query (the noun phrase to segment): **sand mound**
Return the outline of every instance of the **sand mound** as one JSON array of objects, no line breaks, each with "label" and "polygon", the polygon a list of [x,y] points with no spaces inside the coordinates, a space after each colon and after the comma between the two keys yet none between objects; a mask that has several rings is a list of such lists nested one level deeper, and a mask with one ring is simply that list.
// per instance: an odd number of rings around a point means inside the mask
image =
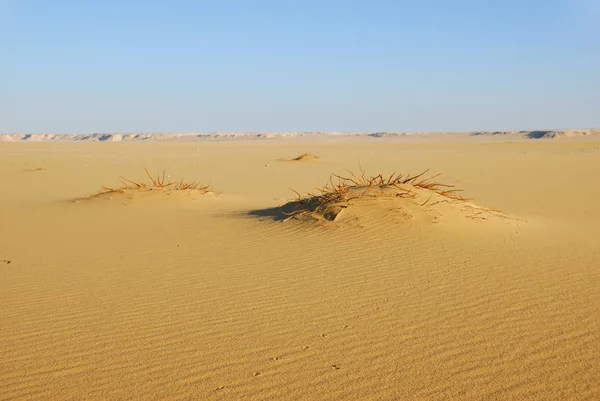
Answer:
[{"label": "sand mound", "polygon": [[[422,220],[436,223],[449,218],[466,218],[474,220],[505,219],[510,218],[499,211],[476,205],[458,194],[459,190],[450,185],[434,181],[438,175],[426,177],[427,171],[417,175],[393,174],[386,178],[380,174],[373,177],[367,177],[363,171],[360,176],[349,171],[350,177],[332,175],[328,184],[318,190],[320,194],[309,194],[303,197],[299,193],[297,199],[271,211],[271,216],[285,220],[293,218],[305,220],[330,221],[338,220],[346,215],[354,219],[357,215],[378,214],[386,219],[399,220]],[[352,214],[346,211],[352,208]],[[388,215],[390,211],[395,213]]]},{"label": "sand mound", "polygon": [[144,169],[150,181],[148,182],[136,181],[121,177],[121,187],[114,187],[102,186],[101,190],[93,195],[81,198],[75,200],[78,201],[88,199],[101,199],[110,200],[116,198],[126,199],[141,198],[153,198],[165,196],[175,196],[181,198],[190,198],[195,199],[195,195],[214,195],[215,193],[210,184],[203,184],[193,181],[171,181],[166,175],[165,171],[155,177],[146,169]]}]

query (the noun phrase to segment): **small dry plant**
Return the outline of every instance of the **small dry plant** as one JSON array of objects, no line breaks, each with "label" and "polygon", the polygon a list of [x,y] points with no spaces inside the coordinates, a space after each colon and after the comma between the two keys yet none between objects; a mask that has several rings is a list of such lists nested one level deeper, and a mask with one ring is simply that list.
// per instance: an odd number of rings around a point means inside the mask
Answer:
[{"label": "small dry plant", "polygon": [[316,155],[308,153],[303,153],[292,159],[294,161],[313,160],[319,159],[318,158]]},{"label": "small dry plant", "polygon": [[170,190],[183,191],[187,190],[192,191],[198,191],[203,194],[205,193],[214,192],[209,184],[204,185],[197,182],[183,181],[184,180],[175,181],[169,180],[164,171],[154,177],[145,167],[144,169],[150,181],[149,183],[131,180],[122,176],[120,178],[123,185],[120,187],[114,187],[102,186],[102,190],[93,196],[99,196],[109,194],[123,193],[129,190],[144,189],[166,189]]},{"label": "small dry plant", "polygon": [[429,170],[416,175],[407,175],[394,173],[389,176],[380,175],[368,177],[361,167],[360,174],[356,174],[348,170],[349,177],[332,174],[327,184],[317,189],[318,193],[310,193],[306,196],[301,196],[296,190],[291,190],[297,194],[297,199],[291,202],[294,210],[285,213],[288,217],[321,216],[328,220],[334,220],[341,210],[348,207],[352,200],[367,197],[380,197],[415,198],[419,195],[416,190],[425,190],[432,191],[431,195],[421,206],[426,205],[432,198],[436,194],[453,201],[468,201],[457,193],[462,190],[454,189],[453,185],[441,183],[434,180],[440,175],[425,177]]}]

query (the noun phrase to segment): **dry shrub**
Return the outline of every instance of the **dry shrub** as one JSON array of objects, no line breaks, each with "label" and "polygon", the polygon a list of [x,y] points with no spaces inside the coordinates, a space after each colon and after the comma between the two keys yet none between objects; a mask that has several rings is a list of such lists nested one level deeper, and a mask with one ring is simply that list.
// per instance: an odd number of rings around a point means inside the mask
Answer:
[{"label": "dry shrub", "polygon": [[428,170],[416,175],[407,175],[394,173],[389,176],[380,175],[368,177],[361,167],[360,174],[356,174],[348,170],[349,176],[346,177],[334,174],[330,176],[329,182],[322,187],[317,189],[318,193],[309,193],[305,196],[301,196],[298,192],[292,189],[297,194],[297,199],[287,204],[293,207],[293,211],[284,213],[289,217],[322,217],[328,220],[334,220],[343,209],[347,208],[352,200],[367,197],[390,197],[414,199],[419,195],[416,190],[427,190],[432,192],[428,200],[424,202],[422,206],[428,203],[432,196],[436,194],[454,201],[464,201],[468,200],[457,194],[462,190],[454,189],[453,185],[441,183],[435,180],[440,174],[427,177]]},{"label": "dry shrub", "polygon": [[318,158],[316,155],[308,153],[303,153],[292,159],[294,161],[313,160],[319,159]]},{"label": "dry shrub", "polygon": [[175,181],[169,180],[166,176],[165,171],[155,177],[145,168],[144,169],[150,181],[149,183],[131,180],[122,176],[120,178],[123,185],[120,187],[114,187],[102,186],[102,190],[93,196],[99,196],[108,194],[123,193],[129,190],[151,189],[163,189],[181,191],[198,191],[203,194],[206,193],[213,192],[212,188],[209,183],[205,185],[194,181],[182,181],[184,180]]}]

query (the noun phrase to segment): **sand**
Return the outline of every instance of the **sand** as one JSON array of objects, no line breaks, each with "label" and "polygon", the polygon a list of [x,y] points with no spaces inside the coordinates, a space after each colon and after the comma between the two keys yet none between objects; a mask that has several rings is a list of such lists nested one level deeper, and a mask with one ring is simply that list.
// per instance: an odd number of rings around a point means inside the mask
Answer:
[{"label": "sand", "polygon": [[[44,399],[303,400],[442,400],[567,400],[600,399],[600,185],[600,137],[537,139],[498,135],[451,136],[292,137],[263,140],[172,142],[13,141],[0,143],[0,400]],[[271,212],[297,196],[289,187],[303,195],[326,183],[330,174],[360,167],[370,174],[415,173],[428,169],[462,191],[473,203],[505,215],[475,220],[459,210],[442,209],[434,215],[401,199],[371,199],[351,205],[334,221],[283,220]],[[129,191],[114,196],[87,198],[105,186],[120,186],[119,176],[146,181],[144,168],[178,179],[210,183],[215,193],[203,194],[184,191]],[[287,162],[303,152],[318,155],[318,161],[303,163]]]}]

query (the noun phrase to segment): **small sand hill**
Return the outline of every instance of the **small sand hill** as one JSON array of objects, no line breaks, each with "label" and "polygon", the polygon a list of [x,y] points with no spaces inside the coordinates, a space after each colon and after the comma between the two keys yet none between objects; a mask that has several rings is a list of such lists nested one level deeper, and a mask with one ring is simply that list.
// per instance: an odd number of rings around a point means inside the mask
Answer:
[{"label": "small sand hill", "polygon": [[310,194],[305,197],[298,195],[298,199],[281,206],[281,213],[286,219],[293,218],[323,221],[338,221],[348,217],[355,220],[358,216],[379,217],[386,220],[405,221],[414,220],[435,223],[446,220],[465,219],[484,221],[486,220],[513,219],[499,211],[480,206],[459,195],[460,190],[454,189],[454,185],[444,184],[436,181],[437,176],[426,177],[427,171],[417,175],[393,174],[387,178],[381,175],[367,177],[363,171],[360,176],[351,172],[349,177],[332,175],[329,183],[319,190],[320,194]]},{"label": "small sand hill", "polygon": [[102,186],[102,189],[98,193],[82,198],[76,199],[75,202],[83,200],[109,200],[116,199],[123,200],[146,199],[162,198],[166,196],[173,197],[179,199],[195,199],[199,195],[215,195],[215,193],[209,184],[202,184],[192,181],[172,181],[167,177],[165,172],[154,177],[146,168],[145,170],[150,182],[136,181],[121,177],[121,186],[115,187]]}]

